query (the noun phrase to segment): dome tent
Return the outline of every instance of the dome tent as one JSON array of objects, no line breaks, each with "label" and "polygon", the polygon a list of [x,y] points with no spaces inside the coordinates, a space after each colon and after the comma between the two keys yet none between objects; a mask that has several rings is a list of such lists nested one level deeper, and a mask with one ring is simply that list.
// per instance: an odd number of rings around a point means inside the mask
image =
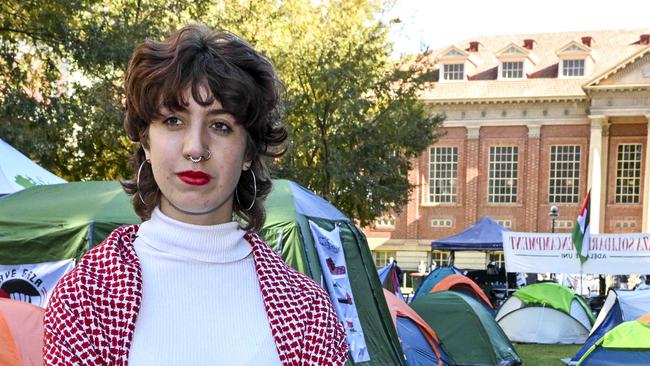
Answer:
[{"label": "dome tent", "polygon": [[8,265],[47,262],[80,257],[85,250],[98,244],[113,230],[121,225],[141,223],[140,218],[135,214],[129,199],[118,182],[112,181],[87,181],[62,184],[33,186],[4,198],[0,202],[0,264]]},{"label": "dome tent", "polygon": [[412,301],[411,306],[437,334],[445,351],[455,365],[495,365],[504,366],[521,364],[521,359],[508,339],[486,308],[473,298],[462,293],[451,291],[440,291],[421,295]]},{"label": "dome tent", "polygon": [[399,279],[397,273],[396,266],[397,266],[396,262],[392,262],[377,270],[378,275],[383,288],[387,290],[404,300],[404,297],[401,291],[399,284]]},{"label": "dome tent", "polygon": [[453,266],[442,266],[436,268],[432,271],[423,279],[413,295],[413,299],[417,298],[421,294],[430,293],[433,288],[441,281],[446,277],[453,274],[462,274],[462,272],[457,268]]},{"label": "dome tent", "polygon": [[0,139],[0,178],[0,197],[14,193],[35,185],[41,185],[67,183],[66,181],[43,168],[24,155],[6,142]]},{"label": "dome tent", "polygon": [[640,320],[634,320],[621,323],[604,335],[587,350],[577,364],[580,366],[600,366],[615,365],[619,366],[650,365],[650,324]]},{"label": "dome tent", "polygon": [[493,306],[488,298],[480,287],[472,280],[464,275],[457,274],[453,274],[446,277],[434,286],[431,292],[434,292],[447,290],[460,292],[470,296],[485,306],[489,311],[493,312]]},{"label": "dome tent", "polygon": [[388,290],[384,289],[384,293],[390,311],[391,317],[395,326],[400,339],[401,345],[407,360],[409,366],[444,365],[452,365],[449,359],[446,355],[440,344],[440,340],[435,333],[417,313],[402,300]]},{"label": "dome tent", "polygon": [[364,235],[353,222],[330,203],[298,184],[287,180],[273,180],[273,190],[266,199],[267,217],[260,234],[270,246],[280,253],[288,264],[325,286],[322,280],[322,271],[309,222],[313,222],[320,227],[329,230],[338,227],[347,265],[348,274],[362,329],[366,339],[370,361],[353,363],[350,356],[347,365],[400,365],[405,363],[397,334],[391,320],[390,315],[370,250]]},{"label": "dome tent", "polygon": [[514,293],[503,305],[497,313],[496,320],[511,341],[517,342],[550,344],[555,343],[571,344],[582,343],[586,340],[593,321],[593,316],[588,306],[581,297],[568,288],[553,282],[544,282],[525,286]]},{"label": "dome tent", "polygon": [[623,322],[635,320],[644,314],[650,311],[650,291],[636,291],[614,290],[610,289],[604,304],[591,330],[588,338],[582,347],[570,361],[571,365],[577,363],[590,348],[609,331]]},{"label": "dome tent", "polygon": [[0,364],[5,366],[42,365],[43,331],[43,320],[44,310],[40,307],[23,302],[0,297]]}]

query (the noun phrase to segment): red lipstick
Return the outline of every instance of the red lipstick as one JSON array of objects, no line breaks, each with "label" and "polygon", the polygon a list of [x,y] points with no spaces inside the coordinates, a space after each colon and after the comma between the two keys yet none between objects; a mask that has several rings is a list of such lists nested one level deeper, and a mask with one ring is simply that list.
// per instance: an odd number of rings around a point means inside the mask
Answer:
[{"label": "red lipstick", "polygon": [[183,171],[183,172],[176,173],[180,180],[187,184],[199,186],[203,185],[208,184],[211,179],[211,176],[203,172],[199,171]]}]

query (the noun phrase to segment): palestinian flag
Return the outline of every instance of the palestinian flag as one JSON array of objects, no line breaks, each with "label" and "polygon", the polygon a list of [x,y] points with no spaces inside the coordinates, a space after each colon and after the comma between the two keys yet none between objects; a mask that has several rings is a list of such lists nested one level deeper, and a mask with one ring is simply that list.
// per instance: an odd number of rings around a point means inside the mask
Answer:
[{"label": "palestinian flag", "polygon": [[590,190],[586,196],[572,235],[573,242],[581,262],[584,263],[588,258],[590,243]]}]

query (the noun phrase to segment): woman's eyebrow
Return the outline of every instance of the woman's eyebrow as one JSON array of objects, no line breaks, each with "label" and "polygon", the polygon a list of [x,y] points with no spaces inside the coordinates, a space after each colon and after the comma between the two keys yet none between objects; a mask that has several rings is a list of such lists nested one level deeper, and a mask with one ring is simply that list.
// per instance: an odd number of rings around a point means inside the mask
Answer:
[{"label": "woman's eyebrow", "polygon": [[230,114],[230,112],[222,108],[215,108],[217,109],[212,109],[208,111],[208,114],[211,115],[228,114]]},{"label": "woman's eyebrow", "polygon": [[225,109],[221,108],[215,108],[217,109],[212,109],[207,112],[207,113],[209,116],[226,115],[233,116],[233,114],[229,111]]}]

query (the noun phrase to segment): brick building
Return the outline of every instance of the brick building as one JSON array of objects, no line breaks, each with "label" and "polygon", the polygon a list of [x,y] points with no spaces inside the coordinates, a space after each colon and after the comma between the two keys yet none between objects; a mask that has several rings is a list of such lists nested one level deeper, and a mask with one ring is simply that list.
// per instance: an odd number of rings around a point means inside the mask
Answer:
[{"label": "brick building", "polygon": [[[557,205],[561,211],[554,225],[557,232],[570,232],[588,188],[592,194],[592,226],[598,232],[614,233],[646,231],[650,229],[650,168],[645,168],[650,154],[648,144],[650,113],[650,29],[637,30],[597,31],[478,37],[430,53],[437,76],[422,97],[433,112],[444,113],[446,135],[417,159],[408,177],[416,187],[407,206],[398,214],[388,214],[365,229],[377,265],[383,265],[388,257],[395,256],[403,269],[415,270],[420,260],[446,262],[447,252],[430,252],[431,241],[454,234],[473,224],[484,215],[488,215],[512,231],[551,232],[550,206]],[[456,253],[456,264],[463,268],[484,268],[488,261],[503,258],[498,254],[468,253]]]}]

